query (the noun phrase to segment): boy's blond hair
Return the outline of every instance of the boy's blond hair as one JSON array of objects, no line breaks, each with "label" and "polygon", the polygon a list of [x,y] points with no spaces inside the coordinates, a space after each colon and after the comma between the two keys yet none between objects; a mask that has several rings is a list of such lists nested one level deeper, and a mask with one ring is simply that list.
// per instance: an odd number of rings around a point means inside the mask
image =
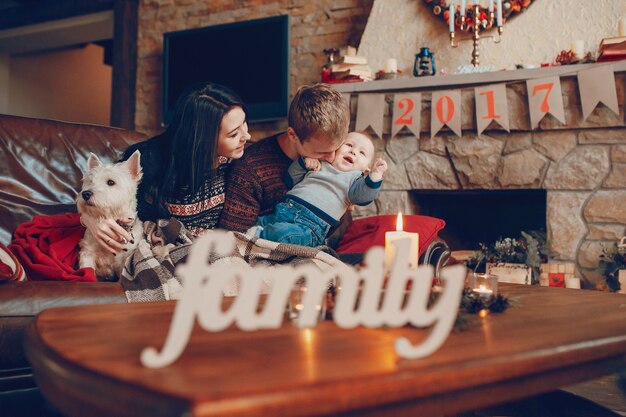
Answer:
[{"label": "boy's blond hair", "polygon": [[341,94],[328,85],[324,84],[315,84],[313,85],[300,87],[296,93],[289,108],[288,119],[289,126],[294,130],[301,142],[305,142],[317,133],[321,133],[334,139],[342,139],[347,134],[350,120],[350,114],[347,101],[343,98]]}]

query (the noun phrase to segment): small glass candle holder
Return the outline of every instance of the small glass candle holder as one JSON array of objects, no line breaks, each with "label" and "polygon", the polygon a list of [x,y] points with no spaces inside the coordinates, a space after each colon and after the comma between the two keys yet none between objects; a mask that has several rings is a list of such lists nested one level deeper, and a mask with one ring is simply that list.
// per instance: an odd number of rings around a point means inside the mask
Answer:
[{"label": "small glass candle holder", "polygon": [[[296,286],[290,293],[287,308],[287,314],[292,323],[297,324],[300,316],[304,308],[304,300],[307,293],[307,286]],[[325,320],[326,312],[326,305],[327,303],[326,296],[325,296],[317,302],[315,306],[318,313],[317,317],[317,321]]]},{"label": "small glass candle holder", "polygon": [[469,274],[468,281],[468,285],[471,290],[478,295],[486,298],[497,295],[497,276],[493,275],[473,272]]}]

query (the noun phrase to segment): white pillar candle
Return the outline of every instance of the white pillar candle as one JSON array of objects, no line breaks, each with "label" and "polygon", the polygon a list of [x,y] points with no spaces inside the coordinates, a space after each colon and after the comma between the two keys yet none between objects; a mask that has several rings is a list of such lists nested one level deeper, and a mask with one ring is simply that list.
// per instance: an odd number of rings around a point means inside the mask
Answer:
[{"label": "white pillar candle", "polygon": [[456,0],[451,0],[449,7],[449,29],[450,33],[454,33],[455,29],[455,25],[454,20],[455,22],[456,4]]},{"label": "white pillar candle", "polygon": [[619,19],[618,24],[618,36],[626,36],[626,16],[623,16]]},{"label": "white pillar candle", "polygon": [[494,0],[489,0],[489,12],[494,12]]},{"label": "white pillar candle", "polygon": [[461,10],[460,13],[462,17],[465,17],[466,11],[466,0],[461,0],[460,6]]},{"label": "white pillar candle", "polygon": [[387,73],[397,73],[397,60],[394,58],[390,58],[385,61],[385,65],[384,72]]},{"label": "white pillar candle", "polygon": [[568,277],[566,278],[565,279],[565,284],[566,288],[578,289],[582,288],[581,287],[580,279],[576,277]]},{"label": "white pillar candle", "polygon": [[573,40],[570,46],[570,50],[579,58],[583,58],[584,56],[585,51],[584,46],[584,41],[582,40]]},{"label": "white pillar candle", "polygon": [[410,239],[410,247],[409,258],[407,262],[410,268],[417,268],[418,264],[419,242],[419,237],[418,233],[403,232],[402,214],[398,212],[396,227],[396,231],[389,231],[385,233],[385,263],[384,267],[385,273],[389,272],[394,260],[396,251],[392,241],[404,239]]},{"label": "white pillar candle", "polygon": [[497,0],[497,14],[496,12],[497,20],[497,26],[502,26],[502,0]]}]

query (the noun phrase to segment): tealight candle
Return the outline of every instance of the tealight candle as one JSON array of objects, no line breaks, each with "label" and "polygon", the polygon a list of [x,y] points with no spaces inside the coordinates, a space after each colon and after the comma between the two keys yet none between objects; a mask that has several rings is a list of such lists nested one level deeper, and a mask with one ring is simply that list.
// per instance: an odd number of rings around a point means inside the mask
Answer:
[{"label": "tealight candle", "polygon": [[493,295],[493,290],[489,289],[484,285],[480,285],[478,288],[474,288],[473,291],[474,292],[483,297],[488,297],[492,295]]},{"label": "tealight candle", "polygon": [[390,270],[394,260],[395,254],[395,246],[393,245],[393,241],[403,239],[410,239],[411,242],[408,262],[410,268],[417,268],[418,264],[419,242],[419,233],[403,232],[403,225],[402,214],[398,213],[396,224],[396,231],[389,231],[385,233],[385,274]]}]

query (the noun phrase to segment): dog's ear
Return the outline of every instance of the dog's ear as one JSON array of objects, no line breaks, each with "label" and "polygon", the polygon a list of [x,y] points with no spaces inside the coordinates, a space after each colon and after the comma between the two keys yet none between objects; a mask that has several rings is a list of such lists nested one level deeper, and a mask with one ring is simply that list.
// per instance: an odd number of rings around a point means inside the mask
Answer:
[{"label": "dog's ear", "polygon": [[94,153],[90,153],[87,163],[87,166],[90,170],[97,167],[101,165],[101,161],[99,159]]},{"label": "dog's ear", "polygon": [[131,174],[137,181],[141,179],[142,175],[142,170],[140,162],[140,151],[136,150],[127,160],[128,168]]}]

